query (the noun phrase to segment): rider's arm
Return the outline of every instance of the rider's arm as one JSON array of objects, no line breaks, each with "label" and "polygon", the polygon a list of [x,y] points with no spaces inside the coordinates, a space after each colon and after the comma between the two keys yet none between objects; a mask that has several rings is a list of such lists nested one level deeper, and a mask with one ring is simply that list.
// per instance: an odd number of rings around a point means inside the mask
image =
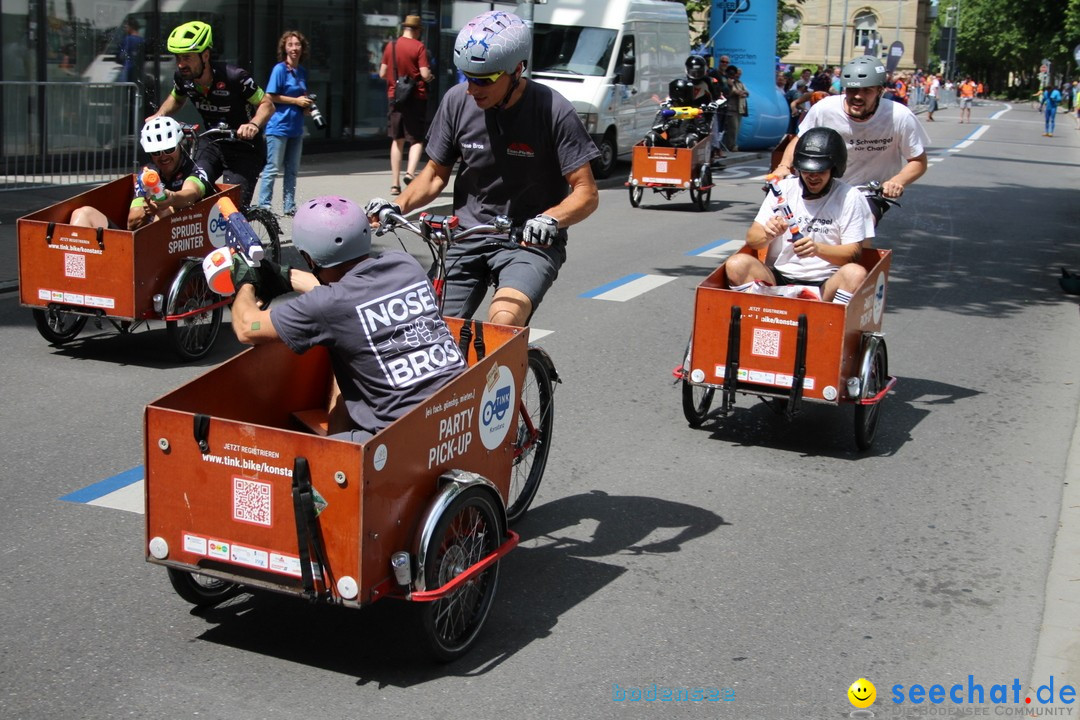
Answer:
[{"label": "rider's arm", "polygon": [[746,244],[753,249],[760,249],[769,245],[778,237],[784,234],[788,229],[787,223],[777,216],[773,214],[764,224],[754,221],[748,229],[746,236]]},{"label": "rider's arm", "polygon": [[858,261],[861,256],[862,242],[848,243],[837,245],[832,245],[813,241],[810,236],[806,236],[793,243],[794,252],[801,258],[818,257],[833,265],[840,266],[849,263]]},{"label": "rider's arm", "polygon": [[[776,167],[772,169],[772,173],[783,177],[792,174],[792,165],[795,149],[797,142],[793,140],[787,144],[780,162]],[[781,172],[781,167],[784,170]]]},{"label": "rider's arm", "polygon": [[[178,210],[192,205],[202,199],[206,195],[207,187],[197,178],[193,176],[185,179],[180,191],[166,191],[167,198],[163,201],[157,203],[159,211],[167,208]],[[163,216],[159,212],[159,217]]]},{"label": "rider's arm", "polygon": [[590,163],[586,163],[564,176],[571,189],[570,193],[557,205],[541,213],[557,220],[559,228],[564,228],[582,221],[594,212],[598,205],[598,193]]},{"label": "rider's arm", "polygon": [[908,160],[898,174],[882,183],[882,192],[885,197],[898,197],[902,195],[906,186],[914,182],[927,171],[928,163],[927,153],[924,153]]},{"label": "rider's arm", "polygon": [[255,345],[276,341],[281,339],[270,321],[270,312],[259,307],[256,299],[254,287],[249,283],[241,286],[234,299],[231,310],[232,326],[236,337],[241,343]]},{"label": "rider's arm", "polygon": [[448,183],[452,168],[430,160],[427,164],[395,201],[402,209],[402,214],[406,214],[412,210],[423,207],[438,197]]},{"label": "rider's arm", "polygon": [[250,121],[241,125],[236,131],[238,137],[248,140],[253,138],[264,129],[267,123],[274,112],[274,105],[268,94],[263,93],[257,105],[254,115]]},{"label": "rider's arm", "polygon": [[182,108],[186,101],[186,97],[169,93],[159,107],[158,111],[146,119],[162,116],[171,116]]}]

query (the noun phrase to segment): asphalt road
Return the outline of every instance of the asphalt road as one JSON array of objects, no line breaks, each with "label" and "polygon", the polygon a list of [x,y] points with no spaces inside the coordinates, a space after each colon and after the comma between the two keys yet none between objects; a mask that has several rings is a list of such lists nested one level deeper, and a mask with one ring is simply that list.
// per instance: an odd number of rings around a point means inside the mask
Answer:
[{"label": "asphalt road", "polygon": [[[719,261],[699,251],[743,236],[760,200],[760,163],[721,172],[708,212],[694,211],[687,197],[646,196],[642,209],[630,209],[625,188],[609,183],[596,214],[572,232],[570,259],[533,322],[560,371],[554,449],[535,506],[519,525],[523,545],[505,558],[495,607],[475,651],[454,665],[436,667],[416,658],[402,613],[387,603],[356,612],[259,594],[198,615],[171,590],[163,569],[145,564],[141,514],[59,499],[142,464],[142,407],[240,349],[229,336],[201,366],[176,366],[161,331],[93,338],[59,349],[48,347],[13,294],[0,295],[0,412],[7,422],[0,439],[0,600],[4,608],[0,665],[0,718],[345,718],[362,717],[593,718],[626,716],[827,718],[849,714],[847,687],[862,676],[877,684],[879,718],[919,709],[890,703],[892,686],[968,683],[1040,686],[1049,678],[1031,676],[1080,389],[1077,302],[1056,286],[1059,266],[1080,270],[1076,193],[1080,138],[1066,118],[1054,138],[1041,137],[1041,116],[1028,110],[981,106],[972,125],[958,125],[955,111],[939,112],[931,125],[933,167],[884,220],[876,245],[894,251],[884,327],[897,390],[886,400],[876,445],[868,454],[855,451],[851,407],[811,406],[789,425],[751,398],[697,430],[687,427],[670,371],[680,362],[690,328],[694,288]],[[634,689],[714,688],[721,702],[632,702]],[[619,302],[582,296],[636,274],[658,277],[652,289]],[[1056,682],[1078,684],[1080,667],[1061,667]]]}]

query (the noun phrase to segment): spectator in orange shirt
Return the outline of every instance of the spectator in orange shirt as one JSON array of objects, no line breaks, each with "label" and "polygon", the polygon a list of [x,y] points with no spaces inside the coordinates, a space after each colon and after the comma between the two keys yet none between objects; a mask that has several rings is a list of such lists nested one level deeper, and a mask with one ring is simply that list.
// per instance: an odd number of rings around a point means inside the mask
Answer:
[{"label": "spectator in orange shirt", "polygon": [[960,123],[970,122],[970,117],[971,109],[976,92],[976,84],[968,74],[960,85],[959,89],[960,115]]}]

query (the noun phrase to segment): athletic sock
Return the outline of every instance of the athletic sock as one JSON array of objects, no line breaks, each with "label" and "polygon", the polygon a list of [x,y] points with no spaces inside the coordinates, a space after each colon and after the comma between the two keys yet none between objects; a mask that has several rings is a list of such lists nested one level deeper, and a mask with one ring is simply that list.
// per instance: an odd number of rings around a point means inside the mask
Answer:
[{"label": "athletic sock", "polygon": [[853,296],[850,292],[840,289],[838,289],[835,294],[832,302],[838,304],[847,305],[851,300]]},{"label": "athletic sock", "polygon": [[741,292],[749,289],[753,286],[755,281],[750,281],[739,285],[730,287],[729,290]]}]

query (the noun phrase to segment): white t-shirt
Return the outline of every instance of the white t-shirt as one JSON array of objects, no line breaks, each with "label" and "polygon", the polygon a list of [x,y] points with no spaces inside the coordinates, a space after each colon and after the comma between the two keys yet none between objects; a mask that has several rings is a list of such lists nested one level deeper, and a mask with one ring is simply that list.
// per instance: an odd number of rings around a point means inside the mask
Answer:
[{"label": "white t-shirt", "polygon": [[842,180],[851,185],[861,185],[871,181],[885,182],[895,176],[909,160],[923,154],[930,140],[914,113],[905,106],[885,98],[880,99],[877,111],[866,121],[854,121],[844,110],[844,95],[827,97],[813,105],[799,127],[800,136],[812,127],[827,127],[837,131],[848,145],[847,170]]},{"label": "white t-shirt", "polygon": [[[802,234],[810,236],[815,242],[828,245],[839,245],[859,242],[875,236],[873,217],[862,193],[844,181],[834,179],[830,190],[825,196],[810,200],[803,199],[801,181],[795,177],[788,177],[780,181],[781,194],[788,204]],[[784,275],[792,279],[817,282],[826,280],[840,268],[819,257],[799,258],[792,249],[791,234],[789,230],[773,241],[768,250],[768,263]],[[758,211],[754,221],[764,226],[776,212],[777,199],[770,191]]]}]

